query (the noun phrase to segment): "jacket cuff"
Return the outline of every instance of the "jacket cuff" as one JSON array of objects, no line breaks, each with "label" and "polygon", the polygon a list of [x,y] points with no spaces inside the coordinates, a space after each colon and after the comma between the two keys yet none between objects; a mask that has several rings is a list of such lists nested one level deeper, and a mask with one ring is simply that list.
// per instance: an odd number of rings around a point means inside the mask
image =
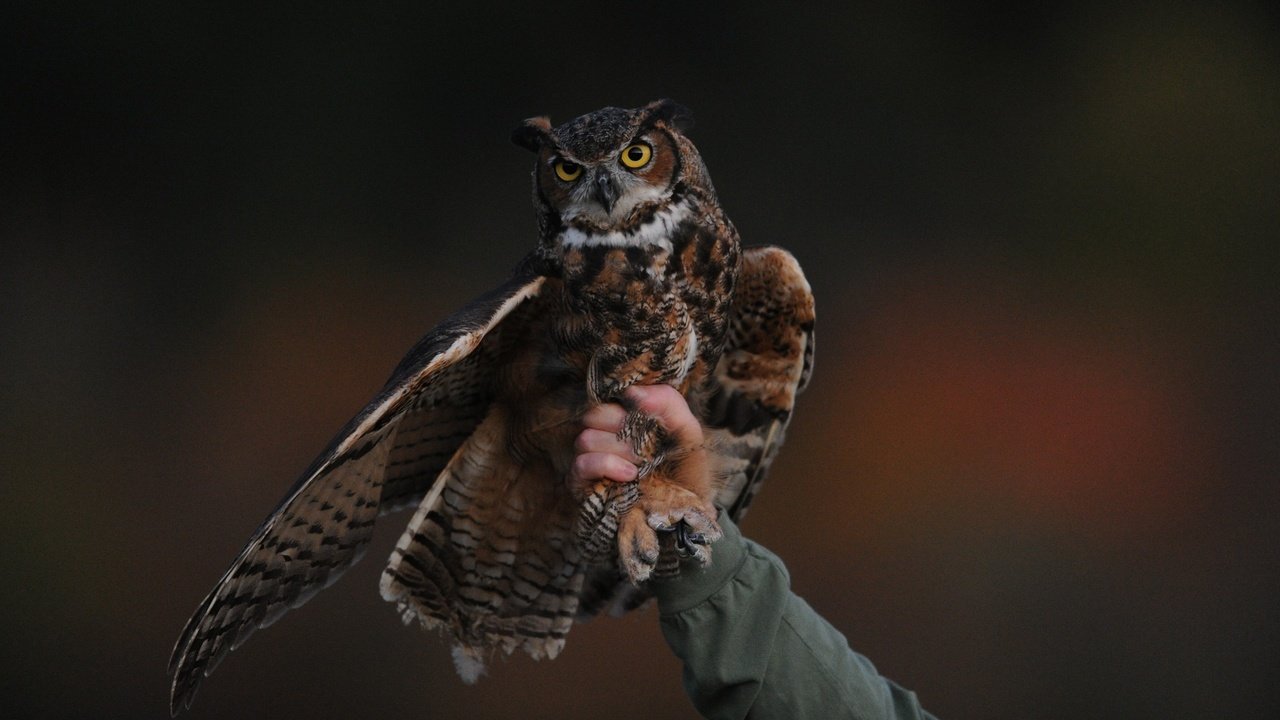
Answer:
[{"label": "jacket cuff", "polygon": [[660,615],[670,615],[686,611],[706,601],[736,575],[746,559],[745,542],[739,530],[729,517],[727,512],[721,510],[718,523],[723,532],[723,537],[711,545],[712,556],[711,563],[705,567],[694,558],[687,558],[681,561],[679,574],[673,577],[655,578],[650,585],[657,599]]}]

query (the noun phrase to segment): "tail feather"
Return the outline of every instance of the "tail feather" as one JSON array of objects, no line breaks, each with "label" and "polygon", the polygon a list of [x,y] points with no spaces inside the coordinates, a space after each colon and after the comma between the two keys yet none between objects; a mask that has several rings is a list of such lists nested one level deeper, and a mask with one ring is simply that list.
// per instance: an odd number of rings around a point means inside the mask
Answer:
[{"label": "tail feather", "polygon": [[455,643],[453,657],[460,677],[472,683],[483,674],[486,656],[496,649],[508,655],[519,649],[536,658],[557,656],[576,613],[583,580],[583,566],[572,531],[576,507],[548,462],[515,460],[507,447],[507,416],[496,407],[451,459],[401,537],[381,578],[382,598],[396,603],[402,619],[446,632]]}]

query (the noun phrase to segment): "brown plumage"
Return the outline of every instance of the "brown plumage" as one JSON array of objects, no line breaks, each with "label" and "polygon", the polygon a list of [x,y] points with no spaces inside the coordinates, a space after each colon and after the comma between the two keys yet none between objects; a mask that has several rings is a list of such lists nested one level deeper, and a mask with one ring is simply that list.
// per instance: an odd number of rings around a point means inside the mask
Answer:
[{"label": "brown plumage", "polygon": [[[541,241],[508,281],[442,323],[412,349],[376,398],[343,429],[258,530],[182,631],[171,660],[173,711],[188,706],[201,678],[245,638],[330,583],[362,554],[377,516],[400,508],[417,507],[382,576],[382,597],[394,602],[405,621],[441,629],[452,641],[459,674],[474,682],[492,650],[555,657],[574,619],[640,604],[650,575],[675,572],[682,554],[710,563],[718,505],[737,519],[744,513],[780,444],[797,392],[805,386],[813,362],[813,298],[795,259],[779,248],[740,248],[736,231],[721,209],[700,157],[686,135],[688,111],[666,100],[633,110],[606,108],[555,128],[543,117],[527,121],[512,137],[538,156],[533,175]],[[676,386],[704,425],[709,453],[682,454],[652,419],[632,410],[621,433],[642,459],[637,482],[570,488],[566,482],[583,413],[598,402],[621,402],[627,386],[659,383]]]}]

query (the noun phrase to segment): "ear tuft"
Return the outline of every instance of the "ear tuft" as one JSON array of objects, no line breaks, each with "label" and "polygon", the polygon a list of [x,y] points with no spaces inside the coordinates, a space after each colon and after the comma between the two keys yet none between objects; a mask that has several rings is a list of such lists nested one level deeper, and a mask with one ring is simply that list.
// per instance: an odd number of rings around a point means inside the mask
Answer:
[{"label": "ear tuft", "polygon": [[538,152],[549,135],[551,128],[549,118],[542,116],[526,119],[523,124],[516,128],[511,135],[512,142],[533,152]]},{"label": "ear tuft", "polygon": [[686,107],[672,100],[664,98],[653,102],[645,107],[648,113],[645,123],[650,125],[661,120],[684,134],[693,128],[694,122],[692,112]]}]

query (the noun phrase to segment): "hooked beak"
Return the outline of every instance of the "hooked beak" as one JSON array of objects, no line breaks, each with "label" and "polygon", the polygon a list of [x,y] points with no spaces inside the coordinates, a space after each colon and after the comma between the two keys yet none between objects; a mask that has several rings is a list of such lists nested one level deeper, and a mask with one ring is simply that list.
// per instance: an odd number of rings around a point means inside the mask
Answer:
[{"label": "hooked beak", "polygon": [[606,213],[611,213],[613,207],[618,197],[618,189],[611,176],[607,171],[603,171],[595,177],[594,186],[594,196],[604,209]]}]

